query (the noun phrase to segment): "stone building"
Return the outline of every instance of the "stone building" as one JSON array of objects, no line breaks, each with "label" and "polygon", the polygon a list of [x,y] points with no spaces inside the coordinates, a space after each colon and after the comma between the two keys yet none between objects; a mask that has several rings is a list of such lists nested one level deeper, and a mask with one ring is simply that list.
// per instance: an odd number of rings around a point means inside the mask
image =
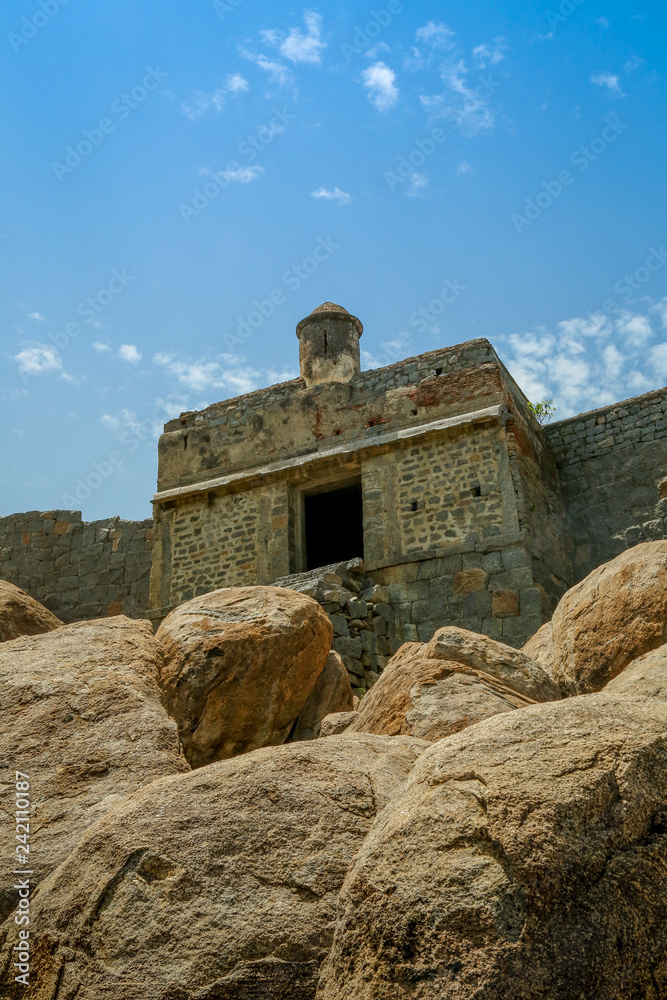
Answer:
[{"label": "stone building", "polygon": [[572,577],[564,507],[555,462],[525,398],[486,339],[446,348],[376,370],[360,372],[359,345],[363,324],[339,306],[327,302],[298,324],[300,378],[183,415],[167,424],[160,440],[150,603],[152,616],[160,618],[181,601],[222,586],[268,584],[286,576],[360,556],[370,579],[389,588],[401,638],[429,639],[436,627],[452,622],[521,645],[547,618]]},{"label": "stone building", "polygon": [[[339,648],[360,688],[403,640],[429,639],[436,628],[451,622],[519,646],[549,617],[561,593],[599,565],[640,541],[667,537],[667,390],[661,389],[539,428],[523,395],[487,340],[476,340],[363,373],[359,366],[360,321],[328,302],[299,324],[300,378],[180,416],[166,425],[159,446],[159,481],[152,521],[130,522],[114,518],[87,524],[73,511],[28,512],[0,517],[0,577],[25,589],[66,622],[119,613],[159,620],[174,606],[192,596],[223,586],[281,581],[312,593],[332,616]],[[334,576],[319,568],[345,564]]]}]

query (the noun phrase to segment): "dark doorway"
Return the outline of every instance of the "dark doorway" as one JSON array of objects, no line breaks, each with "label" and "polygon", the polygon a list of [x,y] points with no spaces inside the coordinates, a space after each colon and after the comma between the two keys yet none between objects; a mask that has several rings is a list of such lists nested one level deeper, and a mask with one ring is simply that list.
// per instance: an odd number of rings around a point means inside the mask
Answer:
[{"label": "dark doorway", "polygon": [[361,481],[352,485],[331,491],[305,496],[305,521],[306,561],[308,570],[358,557],[363,557],[363,521]]}]

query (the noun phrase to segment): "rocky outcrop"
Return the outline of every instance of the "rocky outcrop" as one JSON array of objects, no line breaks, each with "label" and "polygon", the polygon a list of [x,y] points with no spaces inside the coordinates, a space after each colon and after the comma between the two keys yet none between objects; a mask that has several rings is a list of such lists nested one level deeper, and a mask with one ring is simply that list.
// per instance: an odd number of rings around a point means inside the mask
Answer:
[{"label": "rocky outcrop", "polygon": [[343,886],[334,944],[323,969],[316,1000],[474,1000],[544,1000],[660,998],[667,982],[667,714],[664,703],[649,698],[631,699],[602,694],[528,708],[486,721],[434,745],[420,757],[404,789],[375,821]]},{"label": "rocky outcrop", "polygon": [[614,679],[604,688],[604,693],[624,697],[640,698],[644,697],[667,701],[667,645],[663,645],[657,649],[645,654],[632,662]]},{"label": "rocky outcrop", "polygon": [[[35,949],[30,975],[46,996],[75,997],[79,1000],[136,1000],[140,997],[198,1000],[313,1000],[320,966],[332,942],[339,888],[375,817],[398,791],[426,744],[419,740],[345,736],[259,750],[235,759],[218,762],[184,776],[162,779],[119,804],[83,836],[76,849],[34,898],[31,914]],[[16,938],[17,928],[8,920],[2,930],[4,963]],[[3,996],[24,998],[22,986]]]},{"label": "rocky outcrop", "polygon": [[353,696],[348,673],[339,654],[332,651],[328,656],[323,670],[319,676],[309,697],[294,726],[290,739],[294,742],[318,738],[320,734],[323,719],[331,714],[351,712],[353,707]]},{"label": "rocky outcrop", "polygon": [[557,686],[537,663],[523,652],[486,636],[452,626],[438,629],[426,647],[427,656],[458,663],[465,667],[488,674],[510,687],[535,701],[559,700],[560,694]]},{"label": "rocky outcrop", "polygon": [[323,737],[341,734],[347,730],[355,719],[357,714],[357,710],[330,714],[323,719],[320,731],[320,736]]},{"label": "rocky outcrop", "polygon": [[551,672],[564,694],[586,693],[600,690],[632,661],[667,641],[667,540],[639,544],[595,570],[579,584],[566,592],[557,607],[551,622],[551,651],[549,647],[548,632],[529,641],[523,651],[537,655],[543,663],[551,657]]},{"label": "rocky outcrop", "polygon": [[177,723],[186,758],[194,768],[265,746],[285,743],[325,665],[331,646],[333,629],[324,611],[313,599],[293,591],[272,587],[248,587],[218,590],[180,605],[163,621],[156,636],[165,654],[161,682],[167,709]]},{"label": "rocky outcrop", "polygon": [[62,623],[57,617],[19,588],[8,582],[0,580],[0,642],[10,641],[23,636],[40,635],[60,627]]},{"label": "rocky outcrop", "polygon": [[540,628],[522,648],[522,652],[539,665],[551,680],[557,683],[553,674],[554,668],[553,629],[551,620]]},{"label": "rocky outcrop", "polygon": [[390,662],[378,682],[362,701],[356,717],[349,726],[348,732],[371,732],[385,735],[408,734],[432,741],[439,740],[493,715],[526,707],[537,700],[558,699],[558,690],[539,667],[522,653],[494,640],[453,627],[439,629],[430,644],[409,643],[404,645]]},{"label": "rocky outcrop", "polygon": [[29,776],[31,867],[33,888],[69,855],[85,829],[121,799],[157,777],[190,770],[181,754],[176,727],[162,706],[158,684],[159,653],[149,624],[120,617],[62,627],[41,636],[20,638],[0,645],[0,756],[2,781],[9,785],[3,794],[4,811],[0,811],[0,836],[6,847],[0,863],[0,917],[4,918],[17,902],[12,873],[16,829],[14,815],[7,802],[14,797],[14,775],[17,770]]}]

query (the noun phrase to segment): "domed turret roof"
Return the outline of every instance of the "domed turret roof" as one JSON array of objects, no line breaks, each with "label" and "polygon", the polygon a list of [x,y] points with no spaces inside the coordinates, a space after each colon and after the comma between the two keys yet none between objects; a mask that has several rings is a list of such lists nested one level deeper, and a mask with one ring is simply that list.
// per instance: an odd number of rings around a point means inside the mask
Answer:
[{"label": "domed turret roof", "polygon": [[319,313],[333,311],[337,311],[349,315],[348,310],[337,304],[330,302],[325,302],[313,310],[310,315],[314,315]]}]

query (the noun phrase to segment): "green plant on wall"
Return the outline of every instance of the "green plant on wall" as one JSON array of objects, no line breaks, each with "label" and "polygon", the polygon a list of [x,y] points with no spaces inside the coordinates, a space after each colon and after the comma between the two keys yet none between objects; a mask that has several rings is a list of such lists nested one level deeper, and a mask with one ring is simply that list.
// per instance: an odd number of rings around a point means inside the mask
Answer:
[{"label": "green plant on wall", "polygon": [[535,416],[541,427],[550,421],[556,411],[552,398],[535,403],[528,402],[528,407]]}]

